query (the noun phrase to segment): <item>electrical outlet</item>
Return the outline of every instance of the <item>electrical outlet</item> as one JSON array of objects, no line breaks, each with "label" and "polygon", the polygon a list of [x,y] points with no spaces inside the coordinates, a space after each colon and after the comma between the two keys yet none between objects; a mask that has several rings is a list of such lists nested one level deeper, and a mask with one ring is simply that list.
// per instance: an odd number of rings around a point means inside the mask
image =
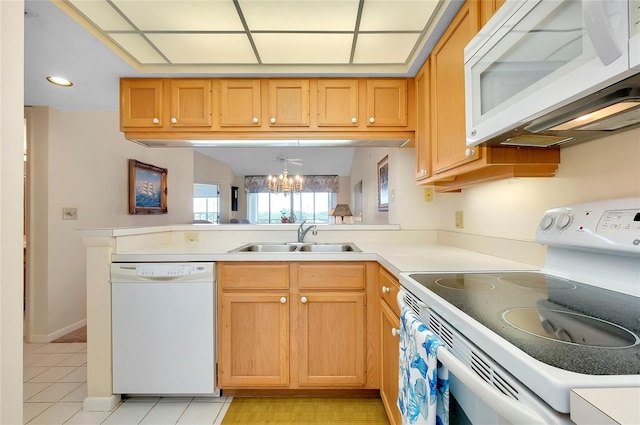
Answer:
[{"label": "electrical outlet", "polygon": [[463,211],[456,211],[455,214],[455,227],[458,228],[464,228],[464,220]]},{"label": "electrical outlet", "polygon": [[199,233],[197,232],[185,232],[184,237],[186,243],[198,243],[199,241]]},{"label": "electrical outlet", "polygon": [[62,208],[62,215],[63,220],[77,220],[77,208],[68,208],[64,207],[66,208]]},{"label": "electrical outlet", "polygon": [[434,194],[433,192],[433,188],[424,188],[424,201],[427,202],[433,202],[433,198]]}]

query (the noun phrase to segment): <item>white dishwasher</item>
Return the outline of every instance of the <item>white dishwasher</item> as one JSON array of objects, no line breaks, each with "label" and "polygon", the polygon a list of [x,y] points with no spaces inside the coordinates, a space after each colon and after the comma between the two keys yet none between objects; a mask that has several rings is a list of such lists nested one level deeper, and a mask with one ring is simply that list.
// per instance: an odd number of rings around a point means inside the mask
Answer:
[{"label": "white dishwasher", "polygon": [[113,394],[197,395],[220,396],[216,381],[216,314],[215,263],[194,263],[112,263],[111,268],[112,300],[112,338]]}]

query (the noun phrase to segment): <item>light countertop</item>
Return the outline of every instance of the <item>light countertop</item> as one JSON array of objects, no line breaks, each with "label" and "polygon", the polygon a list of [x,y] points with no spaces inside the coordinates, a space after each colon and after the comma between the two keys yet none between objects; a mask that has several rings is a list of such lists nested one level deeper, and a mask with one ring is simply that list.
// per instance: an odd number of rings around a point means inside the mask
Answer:
[{"label": "light countertop", "polygon": [[571,419],[578,425],[610,425],[618,424],[635,425],[640,424],[640,387],[633,388],[591,388],[573,389],[570,394],[571,410]]},{"label": "light countertop", "polygon": [[426,272],[445,271],[527,270],[539,270],[537,266],[505,259],[464,249],[438,244],[420,244],[398,243],[389,244],[365,242],[354,244],[363,252],[342,252],[338,253],[322,252],[288,252],[284,253],[264,252],[228,252],[242,245],[235,242],[220,242],[215,244],[207,244],[205,248],[197,244],[170,244],[121,253],[113,255],[113,262],[171,262],[194,261],[377,261],[397,277],[402,272],[422,271]]}]

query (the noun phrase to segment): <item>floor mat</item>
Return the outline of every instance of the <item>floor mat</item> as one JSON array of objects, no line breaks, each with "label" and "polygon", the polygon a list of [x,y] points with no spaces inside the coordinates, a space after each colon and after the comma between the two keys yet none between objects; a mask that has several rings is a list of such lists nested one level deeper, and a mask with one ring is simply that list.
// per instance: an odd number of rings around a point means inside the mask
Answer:
[{"label": "floor mat", "polygon": [[336,425],[340,424],[349,425],[389,425],[382,401],[375,397],[234,397],[232,402],[223,420],[221,425],[255,425],[259,424],[268,425]]}]

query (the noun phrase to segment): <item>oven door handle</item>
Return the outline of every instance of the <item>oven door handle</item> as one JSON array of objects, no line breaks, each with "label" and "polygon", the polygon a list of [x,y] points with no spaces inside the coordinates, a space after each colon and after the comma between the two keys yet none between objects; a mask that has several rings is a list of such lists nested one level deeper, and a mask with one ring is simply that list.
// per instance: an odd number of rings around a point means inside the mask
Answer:
[{"label": "oven door handle", "polygon": [[546,424],[542,417],[523,404],[505,395],[482,379],[452,354],[444,347],[440,346],[437,351],[437,359],[468,388],[477,396],[510,424],[524,424],[531,425],[535,424],[544,425]]}]

